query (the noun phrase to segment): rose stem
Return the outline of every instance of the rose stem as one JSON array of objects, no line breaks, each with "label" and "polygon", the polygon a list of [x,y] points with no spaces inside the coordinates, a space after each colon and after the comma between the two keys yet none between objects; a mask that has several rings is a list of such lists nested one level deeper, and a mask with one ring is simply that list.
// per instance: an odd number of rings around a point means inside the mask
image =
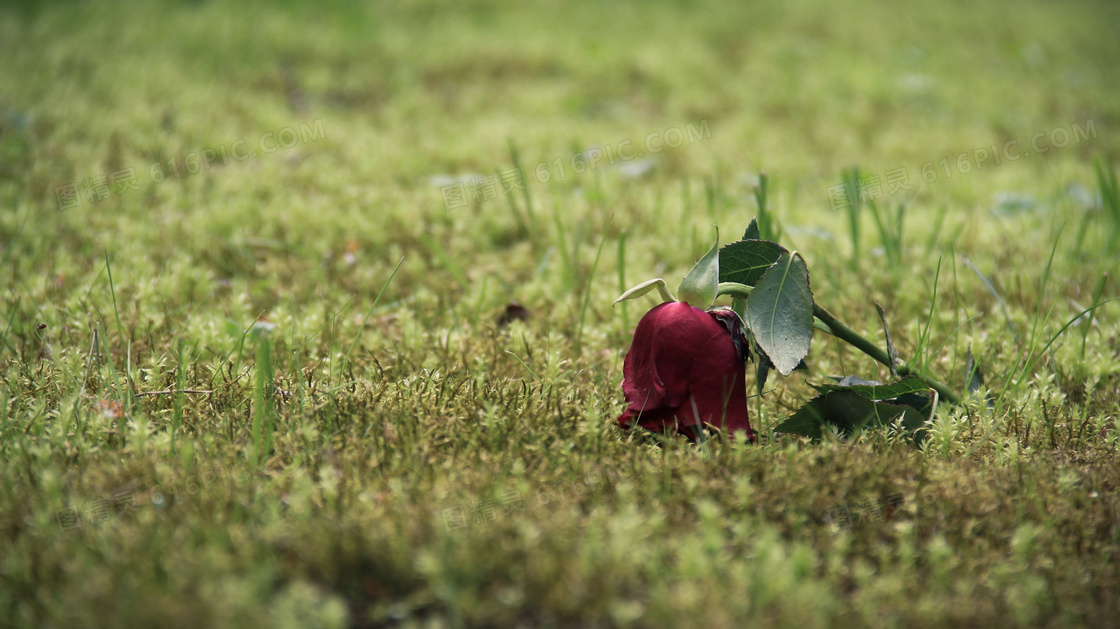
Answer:
[{"label": "rose stem", "polygon": [[[831,313],[814,302],[813,307],[813,314],[824,326],[815,326],[846,342],[875,360],[886,366],[890,367],[890,359],[885,351],[841,322]],[[958,404],[960,400],[947,386],[932,378],[919,375],[932,388],[937,391],[941,398],[952,404]],[[719,293],[730,295],[736,298],[743,298],[750,293],[752,287],[737,283],[725,282],[719,284]],[[897,373],[902,376],[918,375],[906,364],[897,366]]]}]

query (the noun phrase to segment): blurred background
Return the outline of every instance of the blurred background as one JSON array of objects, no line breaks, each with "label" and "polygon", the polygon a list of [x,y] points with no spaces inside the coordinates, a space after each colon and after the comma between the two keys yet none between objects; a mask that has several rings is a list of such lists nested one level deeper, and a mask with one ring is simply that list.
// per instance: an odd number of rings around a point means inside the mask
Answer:
[{"label": "blurred background", "polygon": [[[510,142],[518,147],[526,170],[575,152],[705,121],[711,137],[656,155],[650,175],[713,177],[731,192],[742,178],[766,169],[798,196],[797,207],[828,207],[823,188],[837,182],[839,170],[856,164],[873,175],[904,167],[916,181],[924,164],[1016,140],[1024,146],[1034,134],[1094,121],[1099,137],[1032,160],[993,168],[979,176],[938,178],[942,198],[975,203],[992,199],[978,191],[1065,181],[1070,166],[1116,147],[1107,131],[1117,123],[1118,7],[1109,2],[1048,3],[942,2],[851,2],[840,10],[830,3],[646,2],[293,2],[228,4],[209,2],[6,2],[0,34],[3,148],[0,161],[8,191],[15,181],[38,199],[53,197],[52,187],[129,165],[144,167],[177,155],[321,120],[326,141],[296,147],[267,165],[285,178],[246,195],[284,193],[305,204],[314,193],[340,193],[367,210],[406,194],[421,210],[443,203],[428,187],[439,175],[488,174],[510,167]],[[587,186],[592,177],[567,178],[560,184]]]}]

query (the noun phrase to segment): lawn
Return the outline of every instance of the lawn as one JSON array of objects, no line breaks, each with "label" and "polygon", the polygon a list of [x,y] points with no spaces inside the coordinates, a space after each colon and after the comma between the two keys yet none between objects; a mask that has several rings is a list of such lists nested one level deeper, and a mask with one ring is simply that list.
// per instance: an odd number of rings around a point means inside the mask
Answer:
[{"label": "lawn", "polygon": [[[33,627],[372,627],[1111,626],[1120,614],[1120,302],[1120,200],[1112,158],[1120,156],[1120,7],[1111,2],[811,2],[758,6],[729,2],[166,2],[10,2],[0,8],[0,626]],[[886,348],[880,304],[902,364],[962,398],[940,400],[917,440],[894,426],[806,438],[777,428],[837,375],[890,382],[889,368],[818,329],[800,371],[771,377],[757,396],[754,364],[747,367],[748,408],[759,441],[714,437],[704,442],[621,429],[623,361],[640,317],[660,301],[656,293],[611,306],[631,285],[662,276],[672,289],[713,244],[738,240],[753,216],[808,265],[813,298],[872,343]]]}]

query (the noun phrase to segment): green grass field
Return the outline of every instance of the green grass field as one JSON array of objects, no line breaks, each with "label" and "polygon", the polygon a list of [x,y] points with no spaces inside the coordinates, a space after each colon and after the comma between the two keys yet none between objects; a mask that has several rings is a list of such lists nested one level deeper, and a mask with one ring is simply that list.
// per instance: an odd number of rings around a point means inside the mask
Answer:
[{"label": "green grass field", "polygon": [[[1120,295],[1120,210],[1111,158],[1120,153],[1120,8],[1111,2],[806,2],[782,7],[710,2],[478,2],[403,3],[33,2],[0,5],[0,626],[31,627],[374,627],[1111,626],[1120,613],[1120,303],[1106,303],[1058,332],[1082,311]],[[834,374],[888,380],[886,367],[818,332],[802,372],[769,380],[764,396],[748,399],[758,444],[714,440],[702,445],[620,430],[622,364],[636,323],[656,298],[610,305],[628,287],[655,276],[674,284],[710,246],[715,224],[724,243],[736,239],[757,211],[753,190],[761,170],[770,176],[770,207],[786,244],[806,259],[815,298],[868,338],[883,342],[875,301],[884,306],[902,360],[964,392],[970,350],[986,383],[959,405],[940,404],[921,448],[888,429],[812,442],[773,430]],[[845,208],[844,173],[855,167],[876,210]]]}]

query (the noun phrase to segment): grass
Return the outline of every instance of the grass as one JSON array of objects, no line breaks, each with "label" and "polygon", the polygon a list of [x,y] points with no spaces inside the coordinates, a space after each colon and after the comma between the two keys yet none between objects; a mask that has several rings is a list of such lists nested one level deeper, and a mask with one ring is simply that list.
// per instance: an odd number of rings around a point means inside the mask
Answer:
[{"label": "grass", "polygon": [[[1117,8],[1107,3],[970,3],[856,2],[840,14],[819,2],[767,7],[714,3],[541,3],[229,4],[173,2],[6,4],[0,9],[0,614],[12,626],[558,626],[1109,626],[1120,611],[1120,466],[1116,465],[1120,371],[1116,246]],[[961,391],[970,347],[986,383],[960,405],[940,404],[921,449],[890,430],[812,444],[771,430],[832,374],[887,380],[887,368],[818,334],[803,374],[771,379],[749,407],[764,439],[756,445],[710,441],[702,447],[619,430],[621,366],[635,323],[655,297],[610,308],[621,287],[657,276],[674,285],[708,248],[713,223],[735,237],[753,215],[807,262],[816,299],[869,339],[881,338],[880,302],[900,356]],[[827,189],[854,175],[883,184],[870,212],[832,210]],[[439,183],[493,175],[494,197],[449,210]],[[635,157],[590,165],[591,150],[628,142]],[[61,211],[58,189],[73,183],[83,202]],[[502,173],[517,167],[524,186],[503,187]],[[888,191],[899,167],[910,186]],[[501,319],[514,300],[529,314]]]}]

